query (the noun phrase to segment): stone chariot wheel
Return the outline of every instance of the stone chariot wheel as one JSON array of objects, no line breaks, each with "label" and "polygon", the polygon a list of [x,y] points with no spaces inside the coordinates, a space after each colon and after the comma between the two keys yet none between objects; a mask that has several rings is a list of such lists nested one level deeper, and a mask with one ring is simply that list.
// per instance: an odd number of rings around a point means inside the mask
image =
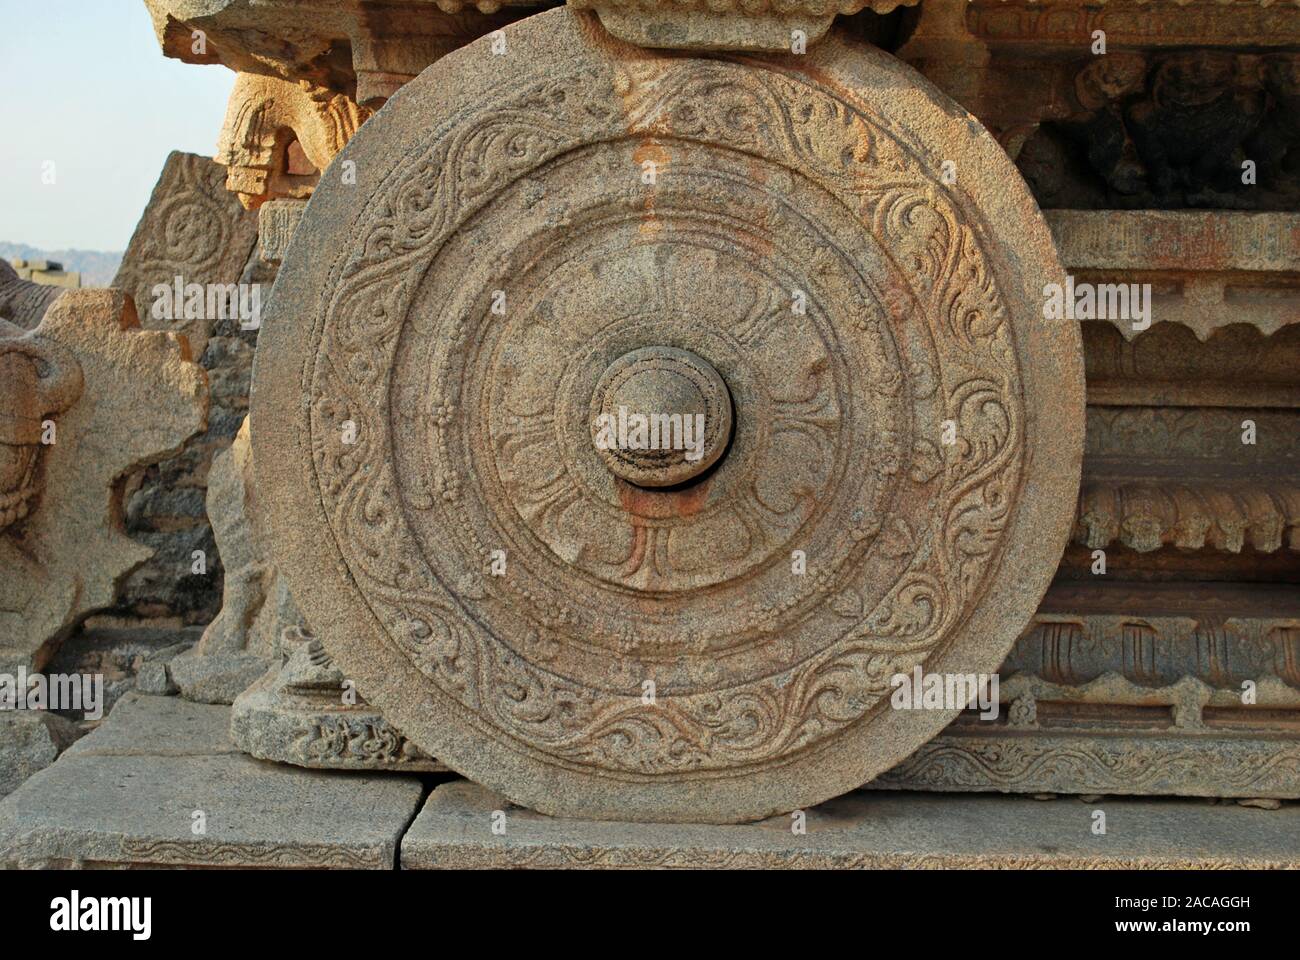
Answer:
[{"label": "stone chariot wheel", "polygon": [[[252,414],[256,476],[272,515],[276,557],[308,622],[363,695],[422,749],[514,801],[550,814],[655,821],[739,822],[814,804],[868,782],[935,735],[958,711],[893,709],[891,678],[900,673],[994,673],[1048,586],[1074,515],[1082,448],[1083,388],[1078,329],[1041,319],[1044,284],[1063,279],[1047,226],[1009,159],[975,120],[896,59],[833,34],[804,56],[685,55],[641,50],[610,39],[591,16],[558,8],[507,27],[504,57],[480,40],[434,64],[367,122],[321,181],[283,266],[259,344]],[[598,444],[596,420],[640,413],[702,424],[690,445]]]}]

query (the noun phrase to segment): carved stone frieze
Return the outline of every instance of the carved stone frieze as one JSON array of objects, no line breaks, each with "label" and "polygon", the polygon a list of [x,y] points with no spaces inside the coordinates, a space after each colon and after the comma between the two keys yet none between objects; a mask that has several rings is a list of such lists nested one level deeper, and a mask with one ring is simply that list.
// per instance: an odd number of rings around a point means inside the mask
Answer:
[{"label": "carved stone frieze", "polygon": [[1106,478],[1086,478],[1081,491],[1075,541],[1090,548],[1102,548],[1117,542],[1143,553],[1169,546],[1193,550],[1209,547],[1238,554],[1245,546],[1267,554],[1280,549],[1300,550],[1300,484],[1293,480],[1265,478],[1255,479],[1178,481],[1164,480],[1118,480]]},{"label": "carved stone frieze", "polygon": [[923,746],[905,762],[872,782],[871,789],[1041,793],[1296,798],[1300,793],[1300,743],[1293,739],[1275,740],[1266,737],[1198,740],[1161,735],[1109,734],[1083,727],[1080,731],[1036,735],[950,730]]},{"label": "carved stone frieze", "polygon": [[1300,546],[1300,490],[1295,482],[1300,465],[1300,417],[1295,409],[1263,410],[1198,407],[1098,406],[1088,408],[1085,468],[1074,541],[1095,549],[1117,542],[1144,553],[1167,545],[1190,550],[1210,548],[1239,554],[1246,547],[1265,553]]},{"label": "carved stone frieze", "polygon": [[[1213,601],[1192,602],[1194,587],[1172,603],[1186,614],[1152,613],[1171,606],[1151,590],[1091,592],[1108,613],[1085,611],[1053,589],[1031,628],[1022,636],[1001,669],[1001,716],[990,722],[970,712],[870,786],[877,789],[1081,793],[1300,798],[1300,598],[1263,591],[1255,598],[1240,593],[1222,605],[1229,613],[1207,612]],[[1261,604],[1272,613],[1254,613]]]},{"label": "carved stone frieze", "polygon": [[[1300,27],[1293,2],[1196,0],[1186,3],[1150,3],[1145,0],[1112,0],[1099,4],[1067,0],[929,0],[911,18],[899,54],[985,123],[1004,143],[1044,208],[1182,208],[1292,210],[1300,187],[1294,168],[1300,145],[1295,126]],[[1242,177],[1246,159],[1254,163],[1250,177]]]},{"label": "carved stone frieze", "polygon": [[837,15],[850,15],[866,9],[885,14],[899,7],[915,6],[920,0],[568,0],[572,8],[596,11],[603,27],[618,39],[644,47],[713,50],[799,51],[798,47],[820,41]]},{"label": "carved stone frieze", "polygon": [[[1080,282],[1152,284],[1151,326],[1167,323],[1188,327],[1201,342],[1230,325],[1247,324],[1268,337],[1300,321],[1300,215],[1293,213],[1253,213],[1230,211],[1121,211],[1051,210],[1046,214],[1067,270]],[[1130,316],[1099,318],[1114,327],[1129,341],[1145,333]]]}]

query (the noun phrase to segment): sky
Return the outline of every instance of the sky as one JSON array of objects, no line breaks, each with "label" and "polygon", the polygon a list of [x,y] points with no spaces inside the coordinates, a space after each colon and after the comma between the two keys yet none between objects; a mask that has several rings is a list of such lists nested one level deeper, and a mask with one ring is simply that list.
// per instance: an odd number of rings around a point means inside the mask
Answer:
[{"label": "sky", "polygon": [[[235,74],[225,67],[188,65],[162,56],[143,0],[0,0],[0,205],[0,240],[28,244],[46,250],[69,248],[124,251],[170,150],[178,149],[212,157]],[[42,183],[52,163],[53,184]]]}]

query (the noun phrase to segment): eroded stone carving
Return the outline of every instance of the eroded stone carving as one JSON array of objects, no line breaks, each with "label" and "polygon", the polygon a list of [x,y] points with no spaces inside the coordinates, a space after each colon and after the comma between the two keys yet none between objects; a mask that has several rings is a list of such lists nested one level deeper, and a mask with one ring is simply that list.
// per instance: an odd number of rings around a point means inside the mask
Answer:
[{"label": "eroded stone carving", "polygon": [[8,261],[0,260],[0,319],[7,319],[22,330],[29,330],[38,324],[51,303],[64,291],[62,287],[35,283],[20,277]]},{"label": "eroded stone carving", "polygon": [[280,638],[281,662],[235,700],[231,718],[231,739],[236,745],[253,756],[312,768],[411,771],[442,771],[447,769],[408,740],[352,690],[345,677],[317,639],[292,626]]},{"label": "eroded stone carving", "polygon": [[[1005,144],[1043,207],[1081,209],[1184,206],[1289,211],[1296,195],[1294,111],[1296,52],[1300,31],[1293,4],[1263,0],[1193,0],[1154,6],[1144,0],[1113,0],[1099,5],[1073,0],[929,0],[919,8],[898,53],[979,118]],[[1246,159],[1255,162],[1249,179],[1242,178]],[[1093,47],[1105,36],[1105,53]]]},{"label": "eroded stone carving", "polygon": [[[1300,520],[1300,497],[1294,480],[1300,459],[1299,421],[1294,410],[1230,410],[1211,408],[1161,408],[1132,406],[1089,408],[1085,473],[1074,540],[1094,550],[1118,542],[1143,553],[1169,545],[1184,549],[1210,548],[1238,554],[1246,547],[1266,553],[1297,546],[1297,524]],[[1264,444],[1242,444],[1243,418],[1265,433]]]},{"label": "eroded stone carving", "polygon": [[44,480],[41,459],[44,444],[56,436],[57,425],[50,418],[66,411],[81,395],[84,383],[80,366],[68,351],[36,331],[26,332],[4,320],[0,320],[0,534],[27,517],[35,506]]},{"label": "eroded stone carving", "polygon": [[55,300],[34,330],[24,333],[9,323],[0,328],[0,392],[5,396],[0,421],[6,523],[0,533],[0,663],[5,669],[41,667],[65,632],[89,611],[111,604],[118,579],[153,553],[123,534],[120,478],[129,471],[175,452],[188,437],[203,427],[207,408],[206,378],[175,334],[140,330],[127,295],[115,290],[68,290]]},{"label": "eroded stone carving", "polygon": [[866,9],[885,14],[901,6],[914,6],[919,0],[580,0],[568,0],[572,8],[596,11],[603,27],[618,39],[644,47],[710,50],[757,50],[801,53],[807,45],[822,39],[837,15],[850,15]]},{"label": "eroded stone carving", "polygon": [[224,568],[222,607],[192,651],[174,659],[168,667],[170,676],[187,698],[204,702],[229,703],[269,668],[279,655],[278,640],[284,629],[298,625],[299,617],[285,585],[268,556],[252,478],[251,451],[246,420],[230,446],[215,458],[208,475],[207,510]]},{"label": "eroded stone carving", "polygon": [[[737,820],[787,810],[852,788],[930,737],[952,714],[889,711],[888,677],[913,667],[993,669],[1030,613],[1066,540],[1077,483],[1082,401],[1077,330],[1040,321],[1043,281],[1060,273],[1045,226],[994,141],[935,101],[897,61],[832,38],[780,66],[660,56],[610,42],[588,17],[554,10],[506,30],[515,52],[510,78],[454,67],[483,55],[484,42],[454,53],[412,83],[390,110],[386,137],[355,136],[343,156],[372,172],[360,188],[321,184],[282,269],[262,342],[251,418],[258,482],[275,504],[271,523],[277,559],[331,655],[384,715],[432,756],[538,809],[615,818]],[[730,445],[715,467],[682,488],[639,487],[612,474],[591,440],[592,395],[606,369],[630,352],[648,347],[687,350],[719,373],[737,413]],[[980,192],[944,188],[939,159],[956,156]],[[986,224],[1009,217],[1027,227],[1016,239],[995,239]],[[811,559],[805,576],[790,575],[794,549]],[[943,421],[955,422],[959,442],[941,442]],[[409,132],[419,148],[391,150]],[[432,104],[463,104],[453,117]]]},{"label": "eroded stone carving", "polygon": [[233,88],[217,150],[217,160],[227,167],[227,188],[238,195],[245,208],[254,209],[271,197],[298,198],[309,196],[321,173],[371,112],[357,105],[349,96],[304,80],[292,81],[273,75],[240,73]]}]

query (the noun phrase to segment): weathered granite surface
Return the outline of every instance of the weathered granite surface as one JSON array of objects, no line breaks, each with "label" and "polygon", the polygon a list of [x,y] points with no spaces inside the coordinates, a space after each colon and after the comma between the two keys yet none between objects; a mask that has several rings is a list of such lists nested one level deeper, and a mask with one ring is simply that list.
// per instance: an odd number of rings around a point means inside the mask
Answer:
[{"label": "weathered granite surface", "polygon": [[[856,792],[806,811],[806,835],[794,835],[789,815],[746,825],[638,824],[554,819],[514,806],[467,780],[437,786],[401,842],[401,866],[406,869],[534,868],[539,869],[696,868],[735,869],[1043,869],[1119,869],[1300,868],[1300,805],[1272,811],[1183,801],[1042,801],[982,796],[944,796]],[[1106,834],[1093,834],[1094,810],[1105,812]],[[505,825],[503,833],[493,833],[494,822]]]},{"label": "weathered granite surface", "polygon": [[422,799],[422,785],[414,777],[344,775],[266,764],[233,752],[224,735],[228,709],[192,704],[177,698],[128,697],[83,746],[34,776],[0,804],[0,863],[7,867],[123,867],[127,866],[393,868],[399,839]]},{"label": "weathered granite surface", "polygon": [[173,696],[154,696],[131,692],[123,696],[100,726],[72,746],[65,756],[135,756],[168,757],[236,755],[240,752],[231,742],[228,734],[229,708],[218,705],[195,704]]},{"label": "weathered granite surface", "polygon": [[[360,128],[335,161],[367,172],[354,184],[324,176],[286,255],[260,342],[250,418],[258,492],[274,501],[272,549],[309,624],[362,696],[426,753],[517,801],[551,813],[614,819],[728,822],[762,817],[854,789],[931,738],[956,712],[889,710],[889,677],[897,672],[992,673],[1046,590],[1073,521],[1082,446],[1083,383],[1077,326],[1042,321],[1043,285],[1064,279],[1046,223],[1003,150],[971,117],[892,57],[833,32],[802,56],[759,60],[659,54],[611,40],[592,16],[556,8],[505,28],[511,55],[493,70],[488,37],[438,60]],[[631,482],[595,449],[591,419],[608,374],[650,347],[655,358],[647,402],[662,409],[716,373],[725,386],[695,392],[703,405],[735,406],[734,429],[717,464],[677,487]],[[669,371],[671,350],[690,353],[692,374]],[[807,575],[791,570],[795,551],[806,553]]]},{"label": "weathered granite surface", "polygon": [[77,725],[61,716],[43,711],[17,710],[0,711],[0,798],[9,795],[33,774],[53,763],[63,750],[74,744],[83,732]]}]

